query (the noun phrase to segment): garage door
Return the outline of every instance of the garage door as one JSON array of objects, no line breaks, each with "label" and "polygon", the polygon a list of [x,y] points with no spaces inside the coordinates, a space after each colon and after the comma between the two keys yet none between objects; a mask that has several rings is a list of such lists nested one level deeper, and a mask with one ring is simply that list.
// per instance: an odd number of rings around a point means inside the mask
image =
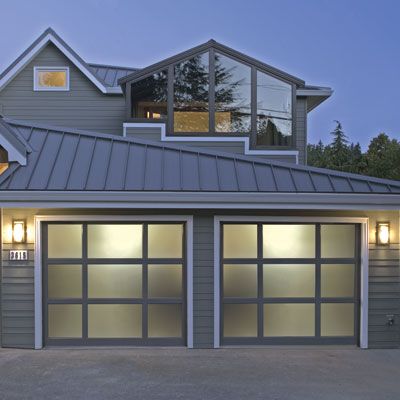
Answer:
[{"label": "garage door", "polygon": [[47,345],[100,345],[104,344],[165,345],[185,345],[185,321],[185,256],[184,223],[138,223],[49,223],[43,226],[43,252],[44,340]]},{"label": "garage door", "polygon": [[221,266],[221,343],[226,344],[266,344],[271,343],[314,344],[357,344],[359,309],[359,226],[354,224],[248,224],[224,223],[222,227]]}]

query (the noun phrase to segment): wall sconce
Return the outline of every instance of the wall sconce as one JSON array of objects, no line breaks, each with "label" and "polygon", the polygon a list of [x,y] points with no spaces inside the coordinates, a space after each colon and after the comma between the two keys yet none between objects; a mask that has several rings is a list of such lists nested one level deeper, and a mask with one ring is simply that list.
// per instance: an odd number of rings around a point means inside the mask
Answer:
[{"label": "wall sconce", "polygon": [[390,223],[388,222],[377,222],[376,227],[376,244],[379,245],[389,245],[390,243]]},{"label": "wall sconce", "polygon": [[14,243],[25,243],[26,241],[26,224],[25,220],[13,220],[12,231],[13,244]]}]

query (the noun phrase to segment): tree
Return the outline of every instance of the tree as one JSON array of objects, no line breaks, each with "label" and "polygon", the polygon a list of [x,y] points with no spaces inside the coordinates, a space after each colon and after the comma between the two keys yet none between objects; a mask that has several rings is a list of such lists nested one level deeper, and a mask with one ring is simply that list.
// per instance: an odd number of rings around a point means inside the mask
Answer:
[{"label": "tree", "polygon": [[335,121],[336,125],[335,129],[330,133],[333,138],[332,143],[328,145],[326,150],[328,163],[327,164],[328,168],[342,171],[346,171],[349,167],[349,157],[350,153],[348,145],[348,139],[346,135],[343,130],[341,123],[339,121]]},{"label": "tree", "polygon": [[385,133],[380,133],[377,137],[373,138],[370,143],[366,154],[367,174],[373,176],[390,179],[400,179],[400,142],[394,139],[390,139]]},{"label": "tree", "polygon": [[327,167],[326,149],[322,141],[320,140],[317,145],[309,144],[308,143],[307,150],[307,156],[308,164],[316,167],[325,168]]}]

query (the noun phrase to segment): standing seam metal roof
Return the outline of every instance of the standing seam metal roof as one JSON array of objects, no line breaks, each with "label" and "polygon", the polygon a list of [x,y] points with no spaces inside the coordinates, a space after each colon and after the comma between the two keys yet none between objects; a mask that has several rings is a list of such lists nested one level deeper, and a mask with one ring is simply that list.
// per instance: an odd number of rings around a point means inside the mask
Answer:
[{"label": "standing seam metal roof", "polygon": [[0,177],[0,190],[91,191],[175,191],[224,192],[341,193],[400,194],[400,182],[285,163],[251,157],[197,149],[181,146],[82,131],[70,129],[24,123],[5,119],[10,129],[24,138],[32,150],[27,156],[27,166],[22,166],[14,162]]},{"label": "standing seam metal roof", "polygon": [[106,85],[110,87],[118,87],[118,80],[130,74],[139,70],[138,68],[124,67],[100,64],[88,63],[89,66],[93,73]]}]

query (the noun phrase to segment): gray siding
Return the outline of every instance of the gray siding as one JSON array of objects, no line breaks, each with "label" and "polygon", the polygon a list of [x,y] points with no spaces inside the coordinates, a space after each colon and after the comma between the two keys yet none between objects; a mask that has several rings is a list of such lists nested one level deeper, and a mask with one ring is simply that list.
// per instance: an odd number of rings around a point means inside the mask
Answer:
[{"label": "gray siding", "polygon": [[[105,95],[91,82],[53,45],[49,43],[0,93],[0,107],[3,115],[11,118],[23,120],[44,122],[53,125],[77,128],[87,130],[92,130],[102,133],[112,133],[122,135],[122,126],[125,116],[125,101],[123,95]],[[70,70],[70,91],[62,92],[33,92],[33,70],[34,66],[68,66]]]},{"label": "gray siding", "polygon": [[214,281],[213,277],[214,269],[214,256],[213,215],[207,215],[201,216],[197,214],[194,218],[194,233],[193,268],[194,286],[193,290],[194,314],[194,348],[209,348],[213,347],[213,334],[214,326],[213,322],[214,306],[213,287]]},{"label": "gray siding", "polygon": [[296,110],[295,122],[296,130],[296,147],[299,152],[299,164],[307,164],[307,153],[306,155],[307,147],[307,99],[304,97],[297,97]]},{"label": "gray siding", "polygon": [[[196,141],[180,141],[178,142],[167,142],[187,146],[193,147],[201,149],[212,150],[244,155],[244,142],[236,142],[222,141],[218,142],[212,141],[204,141],[200,142]],[[126,132],[128,137],[132,137],[160,142],[161,142],[161,132],[160,128],[154,127],[149,128],[139,127],[127,127]],[[282,162],[296,163],[296,159],[295,156],[290,156],[272,155],[274,156],[266,155],[257,155],[253,158],[274,160]]]},{"label": "gray siding", "polygon": [[26,262],[12,262],[8,261],[8,250],[16,247],[9,244],[4,244],[3,249],[1,297],[2,309],[2,347],[34,348],[34,257],[33,244],[27,244],[25,248],[29,249],[29,260]]},{"label": "gray siding", "polygon": [[[389,248],[376,247],[370,244],[369,259],[369,346],[372,348],[400,348],[400,244],[391,244]],[[396,323],[392,326],[387,325],[388,315],[393,315]]]}]

